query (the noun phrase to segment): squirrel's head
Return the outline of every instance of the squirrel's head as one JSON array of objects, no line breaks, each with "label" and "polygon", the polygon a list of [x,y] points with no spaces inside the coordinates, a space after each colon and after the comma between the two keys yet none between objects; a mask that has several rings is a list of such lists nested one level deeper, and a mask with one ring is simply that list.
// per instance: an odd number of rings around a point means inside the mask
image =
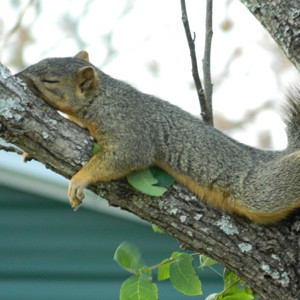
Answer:
[{"label": "squirrel's head", "polygon": [[98,79],[96,69],[89,62],[88,52],[82,51],[73,57],[59,58],[51,58],[45,59],[36,64],[32,65],[15,75],[24,81],[28,85],[29,89],[51,106],[56,109],[68,114],[71,115],[87,105],[92,96],[97,90]]}]

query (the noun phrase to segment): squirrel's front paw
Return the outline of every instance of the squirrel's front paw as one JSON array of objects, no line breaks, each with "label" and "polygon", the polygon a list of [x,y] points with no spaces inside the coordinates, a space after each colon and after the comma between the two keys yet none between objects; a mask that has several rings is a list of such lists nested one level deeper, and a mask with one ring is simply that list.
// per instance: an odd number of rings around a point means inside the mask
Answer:
[{"label": "squirrel's front paw", "polygon": [[76,211],[79,206],[81,205],[82,201],[85,197],[85,195],[83,191],[86,186],[86,183],[83,182],[78,180],[77,181],[75,177],[73,177],[70,182],[68,191],[69,201],[70,199],[70,204],[74,211]]},{"label": "squirrel's front paw", "polygon": [[23,160],[25,163],[32,160],[34,158],[30,156],[27,152],[23,152],[23,156],[22,154],[23,158]]}]

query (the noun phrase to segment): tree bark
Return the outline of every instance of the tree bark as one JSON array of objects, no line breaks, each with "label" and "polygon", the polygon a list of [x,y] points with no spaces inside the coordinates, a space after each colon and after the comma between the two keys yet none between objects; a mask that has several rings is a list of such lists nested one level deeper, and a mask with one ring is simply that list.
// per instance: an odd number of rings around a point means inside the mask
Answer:
[{"label": "tree bark", "polygon": [[[255,292],[260,299],[282,299],[293,300],[300,299],[300,217],[295,214],[286,220],[272,226],[259,226],[241,217],[233,216],[212,208],[179,184],[175,184],[161,197],[151,197],[142,194],[132,189],[124,179],[113,182],[94,184],[88,188],[108,200],[109,204],[129,211],[149,222],[155,224],[178,240],[184,248],[203,253],[217,260],[240,276]],[[52,170],[68,178],[77,172],[92,156],[93,140],[87,131],[68,121],[29,91],[24,84],[10,74],[4,65],[0,65],[0,137],[9,142],[19,147]],[[298,69],[300,69],[299,24],[299,5],[298,0],[278,1],[242,0],[268,30]]]},{"label": "tree bark", "polygon": [[267,0],[240,0],[266,29],[285,54],[290,61],[294,64],[298,71],[300,71],[300,0],[277,0],[273,1]]}]

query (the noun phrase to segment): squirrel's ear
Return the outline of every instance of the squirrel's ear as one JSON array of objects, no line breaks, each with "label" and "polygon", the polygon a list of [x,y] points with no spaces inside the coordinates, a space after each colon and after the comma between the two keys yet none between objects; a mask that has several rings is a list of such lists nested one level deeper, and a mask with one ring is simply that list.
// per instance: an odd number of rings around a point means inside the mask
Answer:
[{"label": "squirrel's ear", "polygon": [[90,66],[86,66],[79,69],[76,73],[77,80],[77,84],[79,88],[82,93],[86,92],[96,87],[97,83],[97,77],[96,72],[94,68]]},{"label": "squirrel's ear", "polygon": [[81,51],[74,56],[76,58],[78,58],[84,60],[88,62],[89,62],[89,54],[85,51]]}]

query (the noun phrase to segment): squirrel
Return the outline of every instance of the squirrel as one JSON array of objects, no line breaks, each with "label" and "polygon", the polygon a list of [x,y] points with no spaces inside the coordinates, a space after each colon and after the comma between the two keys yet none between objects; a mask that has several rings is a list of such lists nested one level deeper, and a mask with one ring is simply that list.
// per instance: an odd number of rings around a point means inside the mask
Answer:
[{"label": "squirrel", "polygon": [[98,69],[90,63],[88,53],[83,50],[73,57],[55,58],[47,58],[15,75],[25,82],[34,93],[55,109],[67,114],[70,120],[87,129],[101,147],[102,151],[94,155],[87,164],[72,177],[69,185],[68,194],[72,208],[76,209],[85,197],[84,190],[90,183],[99,181],[106,182],[120,178],[134,171],[154,165],[163,169],[200,198],[217,208],[244,216],[259,224],[270,224],[281,220],[300,205],[300,92],[295,92],[288,97],[286,122],[287,126],[288,144],[287,149],[280,151],[262,150],[240,143],[182,109],[154,96],[143,93],[126,83],[111,77]]}]

